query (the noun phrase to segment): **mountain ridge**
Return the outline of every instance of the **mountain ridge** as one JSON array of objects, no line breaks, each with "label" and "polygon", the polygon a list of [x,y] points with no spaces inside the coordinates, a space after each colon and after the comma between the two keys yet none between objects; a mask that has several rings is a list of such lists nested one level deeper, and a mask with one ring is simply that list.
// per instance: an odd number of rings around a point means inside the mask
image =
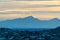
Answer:
[{"label": "mountain ridge", "polygon": [[56,18],[49,20],[40,20],[31,16],[29,16],[24,18],[20,18],[9,20],[1,21],[0,23],[0,27],[1,27],[14,28],[54,28],[58,26],[60,26],[60,20]]}]

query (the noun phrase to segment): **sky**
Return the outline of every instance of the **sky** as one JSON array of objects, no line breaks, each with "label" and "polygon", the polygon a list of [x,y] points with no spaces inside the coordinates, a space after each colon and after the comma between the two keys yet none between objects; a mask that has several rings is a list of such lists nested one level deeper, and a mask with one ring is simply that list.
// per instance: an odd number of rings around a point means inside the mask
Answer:
[{"label": "sky", "polygon": [[25,1],[17,0],[0,0],[0,20],[12,19],[17,18],[23,18],[28,16],[32,16],[39,19],[44,19],[45,20],[55,18],[59,18],[60,20],[60,4],[59,0],[52,0],[48,1],[50,0],[46,1],[47,0],[40,1],[42,0],[38,1],[37,0],[35,1],[28,1],[30,0],[27,1],[23,0]]},{"label": "sky", "polygon": [[2,2],[14,1],[60,1],[60,0],[0,0]]}]

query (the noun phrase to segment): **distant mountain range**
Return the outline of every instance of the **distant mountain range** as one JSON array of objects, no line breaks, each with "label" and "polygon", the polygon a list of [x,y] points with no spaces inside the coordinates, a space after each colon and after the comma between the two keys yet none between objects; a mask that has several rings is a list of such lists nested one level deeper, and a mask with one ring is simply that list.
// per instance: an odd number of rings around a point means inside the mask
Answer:
[{"label": "distant mountain range", "polygon": [[0,28],[5,28],[3,27],[8,28],[54,28],[60,26],[60,20],[56,18],[49,20],[40,20],[31,16],[27,16],[29,17],[22,18],[18,18],[10,20],[1,21],[0,24]]}]

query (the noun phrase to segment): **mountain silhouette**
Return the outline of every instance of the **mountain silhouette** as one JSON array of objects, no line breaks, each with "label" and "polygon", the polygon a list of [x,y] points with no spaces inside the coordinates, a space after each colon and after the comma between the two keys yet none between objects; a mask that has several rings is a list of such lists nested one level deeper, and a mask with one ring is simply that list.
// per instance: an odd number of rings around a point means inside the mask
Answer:
[{"label": "mountain silhouette", "polygon": [[60,20],[56,18],[49,20],[40,20],[31,16],[27,16],[29,17],[22,18],[18,18],[10,20],[1,21],[0,23],[0,27],[5,28],[54,28],[60,26]]}]

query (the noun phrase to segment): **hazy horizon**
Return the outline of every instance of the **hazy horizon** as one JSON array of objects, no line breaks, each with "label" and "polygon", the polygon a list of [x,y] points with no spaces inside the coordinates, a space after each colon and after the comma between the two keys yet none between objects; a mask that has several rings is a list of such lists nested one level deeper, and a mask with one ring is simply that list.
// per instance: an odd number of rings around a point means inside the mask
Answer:
[{"label": "hazy horizon", "polygon": [[[4,21],[9,20],[19,19],[22,18],[23,19],[27,17],[30,17],[30,16],[26,16],[26,17],[22,17],[18,18],[20,17],[14,18],[4,19],[0,19],[0,21]],[[46,21],[54,19],[60,20],[60,18],[56,18],[46,19],[37,18],[32,16],[31,17],[35,18],[41,20],[46,20]]]}]

